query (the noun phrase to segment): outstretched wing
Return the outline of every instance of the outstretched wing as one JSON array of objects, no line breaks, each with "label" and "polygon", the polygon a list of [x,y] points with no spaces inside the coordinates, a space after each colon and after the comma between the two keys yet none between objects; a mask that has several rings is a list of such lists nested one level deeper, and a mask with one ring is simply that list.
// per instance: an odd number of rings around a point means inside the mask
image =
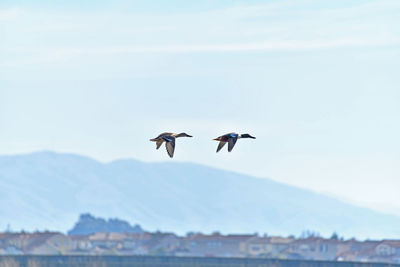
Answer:
[{"label": "outstretched wing", "polygon": [[175,137],[171,136],[165,136],[161,138],[163,138],[163,139],[166,143],[166,148],[168,155],[172,158],[174,154],[175,144]]},{"label": "outstretched wing", "polygon": [[236,137],[232,137],[228,139],[228,152],[231,152],[236,143],[237,139],[238,139],[237,136]]},{"label": "outstretched wing", "polygon": [[220,141],[217,148],[216,152],[218,152],[223,148],[226,143],[227,142],[221,141]]},{"label": "outstretched wing", "polygon": [[160,140],[156,141],[156,149],[159,149],[161,145],[162,145],[164,141],[163,140]]},{"label": "outstretched wing", "polygon": [[166,149],[168,153],[168,155],[172,158],[174,154],[175,145],[175,141],[170,141],[172,142],[166,142]]}]

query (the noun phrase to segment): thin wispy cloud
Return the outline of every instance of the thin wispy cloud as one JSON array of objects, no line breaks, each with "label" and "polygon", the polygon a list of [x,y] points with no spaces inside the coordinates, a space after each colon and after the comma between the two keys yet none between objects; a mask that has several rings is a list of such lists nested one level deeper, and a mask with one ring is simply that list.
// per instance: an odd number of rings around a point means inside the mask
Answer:
[{"label": "thin wispy cloud", "polygon": [[130,53],[178,53],[284,51],[295,51],[349,47],[400,45],[400,38],[396,29],[398,22],[393,11],[399,8],[400,4],[394,1],[386,0],[338,8],[300,8],[304,5],[311,6],[315,1],[280,1],[266,4],[237,6],[203,12],[186,14],[162,15],[141,14],[125,12],[119,13],[89,12],[67,13],[71,11],[12,8],[0,10],[0,18],[9,22],[6,26],[6,39],[1,46],[2,53],[11,53],[6,61],[13,65],[26,62],[18,59],[18,53],[27,53],[28,59],[46,62],[61,60],[72,56],[91,55],[106,55]]},{"label": "thin wispy cloud", "polygon": [[74,48],[36,48],[14,47],[3,47],[2,50],[14,53],[24,52],[27,53],[42,53],[66,55],[67,56],[75,54],[80,55],[85,54],[89,55],[137,53],[190,53],[213,52],[240,52],[263,51],[298,51],[314,49],[323,49],[339,47],[370,46],[387,46],[400,44],[400,38],[394,38],[390,40],[368,39],[343,39],[321,40],[306,41],[298,40],[274,41],[267,41],[251,43],[213,44],[196,45],[190,44],[183,44],[156,46],[120,46],[101,48],[96,47]]}]

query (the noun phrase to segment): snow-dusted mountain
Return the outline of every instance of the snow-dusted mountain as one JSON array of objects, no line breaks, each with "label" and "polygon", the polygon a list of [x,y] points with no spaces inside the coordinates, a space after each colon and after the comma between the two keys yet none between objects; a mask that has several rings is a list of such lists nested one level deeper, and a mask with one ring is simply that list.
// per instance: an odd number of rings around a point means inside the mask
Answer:
[{"label": "snow-dusted mountain", "polygon": [[190,231],[198,231],[209,232],[214,231],[242,233],[297,234],[304,230],[309,229],[327,236],[335,231],[347,237],[355,236],[361,238],[400,238],[400,218],[344,203],[336,199],[266,179],[262,179],[190,163],[145,163],[134,160],[119,160],[105,164],[83,156],[50,152],[39,152],[26,155],[0,156],[0,230],[9,224],[13,230],[41,230],[45,229],[66,231],[72,227],[79,214],[87,212],[103,217],[119,217],[134,224],[138,223],[148,230],[174,231],[181,234]]}]

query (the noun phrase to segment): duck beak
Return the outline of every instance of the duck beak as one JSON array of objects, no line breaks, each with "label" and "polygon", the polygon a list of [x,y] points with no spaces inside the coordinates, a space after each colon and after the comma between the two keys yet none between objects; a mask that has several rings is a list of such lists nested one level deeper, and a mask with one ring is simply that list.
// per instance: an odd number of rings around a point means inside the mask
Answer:
[{"label": "duck beak", "polygon": [[256,139],[256,137],[250,136],[249,135],[250,138],[255,139]]},{"label": "duck beak", "polygon": [[221,140],[219,138],[216,138],[212,140],[219,141]]},{"label": "duck beak", "polygon": [[194,136],[188,135],[186,136],[188,137],[192,137]]}]

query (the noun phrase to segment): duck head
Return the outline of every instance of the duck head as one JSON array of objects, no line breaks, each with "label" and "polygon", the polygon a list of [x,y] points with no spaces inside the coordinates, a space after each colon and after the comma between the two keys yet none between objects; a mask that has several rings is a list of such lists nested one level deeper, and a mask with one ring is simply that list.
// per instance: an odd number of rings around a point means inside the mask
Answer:
[{"label": "duck head", "polygon": [[194,137],[185,133],[181,133],[176,136],[177,137]]},{"label": "duck head", "polygon": [[241,133],[240,138],[249,138],[256,139],[256,137],[254,137],[249,134],[242,134]]}]

